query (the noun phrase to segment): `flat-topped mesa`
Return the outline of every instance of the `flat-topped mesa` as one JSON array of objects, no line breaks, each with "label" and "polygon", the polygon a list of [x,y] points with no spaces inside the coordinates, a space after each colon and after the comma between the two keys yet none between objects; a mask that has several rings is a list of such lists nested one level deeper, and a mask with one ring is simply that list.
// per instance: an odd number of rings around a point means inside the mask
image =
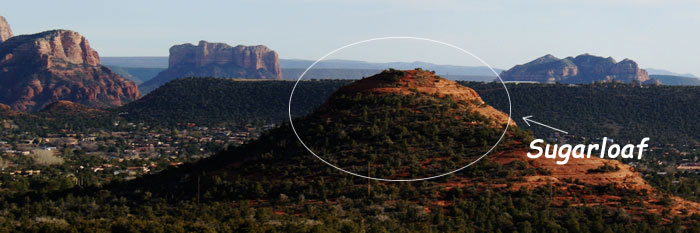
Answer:
[{"label": "flat-topped mesa", "polygon": [[172,46],[169,51],[169,66],[153,78],[143,83],[138,87],[144,92],[149,92],[162,85],[177,78],[196,77],[231,78],[262,79],[282,79],[282,74],[277,53],[264,45],[249,46],[239,45],[234,47],[224,43],[212,43],[205,41],[200,41],[198,45],[194,45],[189,43]]},{"label": "flat-topped mesa", "polygon": [[263,45],[249,46],[239,45],[235,47],[230,46],[224,43],[212,43],[204,41],[200,41],[198,45],[186,44],[174,46],[170,48],[170,57],[168,60],[168,67],[171,68],[179,66],[191,66],[200,68],[210,65],[232,65],[254,70],[262,69],[268,71],[274,75],[274,77],[262,77],[260,78],[282,79],[282,73],[279,66],[279,60],[276,52]]},{"label": "flat-topped mesa", "polygon": [[419,69],[411,70],[396,70],[392,69],[386,70],[378,74],[356,81],[351,84],[340,88],[335,94],[369,93],[372,94],[397,94],[404,95],[419,94],[436,95],[441,98],[446,97],[452,98],[459,104],[494,120],[500,125],[504,125],[509,122],[511,126],[516,125],[514,121],[509,120],[508,114],[502,112],[486,104],[481,98],[476,91],[468,87],[463,86],[453,81],[441,77],[430,71]]},{"label": "flat-topped mesa", "polygon": [[[225,76],[238,77],[235,75],[242,75],[246,77],[273,79],[281,79],[281,72],[277,53],[264,45],[250,46],[239,45],[234,47],[224,43],[212,43],[205,41],[200,41],[198,45],[186,44],[171,46],[169,61],[169,68],[185,67],[202,68],[213,65],[216,66],[233,66],[248,70],[248,73],[235,74],[223,72],[214,76]],[[254,72],[259,70],[268,71],[270,75]]]}]

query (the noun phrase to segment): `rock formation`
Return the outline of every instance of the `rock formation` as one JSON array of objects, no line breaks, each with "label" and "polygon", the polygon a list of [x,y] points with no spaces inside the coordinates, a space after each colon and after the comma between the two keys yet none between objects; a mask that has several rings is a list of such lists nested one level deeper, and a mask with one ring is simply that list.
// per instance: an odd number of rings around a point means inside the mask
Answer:
[{"label": "rock formation", "polygon": [[611,57],[606,58],[585,54],[574,57],[569,57],[562,59],[557,58],[551,55],[544,56],[522,65],[517,65],[509,70],[503,71],[500,75],[504,81],[534,81],[546,83],[553,83],[557,82],[566,83],[591,83],[597,81],[611,81],[634,82],[632,81],[645,82],[651,81],[648,74],[645,70],[639,68],[638,64],[632,60],[626,59],[618,63]]},{"label": "rock formation", "polygon": [[67,100],[93,107],[107,107],[118,106],[138,98],[139,92],[135,84],[112,72],[109,68],[101,66],[98,53],[91,48],[87,40],[77,32],[65,30],[53,30],[35,34],[16,36],[11,38],[0,45],[0,98],[0,102],[10,105],[13,109],[21,111],[31,111],[40,109],[53,102],[60,100]]},{"label": "rock formation", "polygon": [[177,45],[170,48],[169,67],[150,80],[141,85],[141,89],[145,92],[152,90],[165,83],[174,79],[186,77],[213,77],[236,78],[282,79],[282,76],[277,53],[263,45],[251,46],[245,46],[241,45],[234,47],[228,45],[224,43],[211,43],[204,41],[200,41],[198,45],[187,44]]},{"label": "rock formation", "polygon": [[6,19],[2,16],[0,16],[0,43],[1,43],[13,36],[13,34],[10,26],[7,22]]},{"label": "rock formation", "polygon": [[468,87],[463,86],[453,81],[441,77],[429,71],[418,69],[413,70],[389,70],[370,77],[359,80],[349,85],[340,88],[335,94],[353,95],[358,92],[362,93],[381,94],[398,94],[402,95],[423,94],[436,95],[440,97],[447,97],[451,98],[459,104],[471,110],[494,120],[496,127],[501,127],[507,124],[514,126],[515,122],[506,114],[486,104],[481,98],[476,91]]}]

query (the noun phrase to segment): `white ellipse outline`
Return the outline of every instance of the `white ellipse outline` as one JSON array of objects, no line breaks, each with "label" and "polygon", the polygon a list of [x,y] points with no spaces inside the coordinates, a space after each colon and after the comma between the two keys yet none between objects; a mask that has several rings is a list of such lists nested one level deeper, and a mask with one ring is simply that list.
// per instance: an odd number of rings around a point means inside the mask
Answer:
[{"label": "white ellipse outline", "polygon": [[[290,122],[290,125],[295,135],[304,148],[321,161],[330,166],[345,173],[363,178],[380,181],[395,182],[407,182],[427,180],[449,175],[462,170],[472,165],[480,160],[490,153],[502,140],[506,133],[511,122],[512,108],[510,95],[504,82],[496,71],[482,59],[468,51],[457,46],[444,42],[426,38],[403,36],[398,36],[396,37],[382,37],[369,39],[356,42],[343,46],[328,53],[317,60],[308,67],[298,78],[294,85],[290,95],[288,109],[288,114]],[[334,165],[328,162],[319,156],[306,145],[300,137],[295,128],[291,114],[291,107],[294,91],[304,75],[318,63],[327,57],[343,49],[356,45],[369,42],[381,40],[390,40],[392,39],[406,39],[427,41],[444,45],[461,51],[471,56],[489,68],[496,76],[502,84],[506,92],[508,99],[509,112],[508,115],[508,121],[504,130],[499,139],[490,149],[477,159],[462,167],[449,172],[438,175],[427,177],[411,179],[388,179],[372,177],[359,174],[348,171]]]}]

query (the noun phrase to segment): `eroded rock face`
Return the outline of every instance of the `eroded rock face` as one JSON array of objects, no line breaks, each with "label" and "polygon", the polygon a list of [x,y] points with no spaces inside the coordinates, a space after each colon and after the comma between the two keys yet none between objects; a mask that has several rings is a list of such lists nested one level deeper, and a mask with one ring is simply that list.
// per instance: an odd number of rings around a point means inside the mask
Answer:
[{"label": "eroded rock face", "polygon": [[492,119],[498,127],[504,126],[507,124],[513,126],[517,125],[508,115],[486,104],[481,98],[477,92],[470,88],[461,85],[453,81],[441,77],[429,71],[415,69],[417,70],[395,70],[385,71],[376,75],[356,81],[349,85],[341,87],[335,94],[354,95],[354,93],[391,94],[410,95],[419,93],[421,94],[436,95],[440,97],[448,97],[453,99],[459,104],[463,105],[475,112]]},{"label": "eroded rock face", "polygon": [[574,57],[569,57],[562,59],[557,58],[551,55],[547,55],[522,65],[518,65],[500,74],[501,78],[505,81],[534,81],[548,83],[560,82],[565,83],[591,83],[597,81],[611,81],[634,82],[632,81],[645,82],[650,80],[648,73],[644,70],[639,68],[638,64],[632,60],[626,59],[618,63],[611,57],[606,58],[585,54]]},{"label": "eroded rock face", "polygon": [[181,66],[192,66],[198,68],[205,67],[211,65],[231,65],[254,70],[263,69],[268,71],[274,75],[273,77],[262,76],[258,78],[264,78],[281,79],[281,74],[279,66],[278,55],[273,51],[263,45],[251,46],[240,46],[232,47],[224,43],[211,43],[204,41],[200,41],[198,45],[186,44],[173,46],[170,50],[169,64],[169,68]]},{"label": "eroded rock face", "polygon": [[10,26],[7,22],[6,19],[2,16],[0,16],[0,43],[1,43],[13,36],[13,34]]},{"label": "eroded rock face", "polygon": [[169,68],[163,71],[151,80],[141,85],[142,90],[145,92],[152,90],[163,84],[174,79],[186,77],[207,77],[240,78],[281,79],[282,76],[277,53],[263,45],[251,46],[245,46],[241,45],[234,47],[228,45],[224,43],[211,43],[204,41],[200,41],[198,45],[187,44],[177,45],[170,48],[169,64]]},{"label": "eroded rock face", "polygon": [[101,66],[98,53],[90,47],[89,43],[83,36],[76,32],[65,30],[54,30],[36,34],[16,36],[11,38],[0,45],[0,78],[0,101],[9,105],[15,110],[24,111],[32,111],[40,109],[53,102],[60,100],[67,100],[93,107],[107,107],[118,106],[138,98],[139,92],[136,84],[112,72],[109,68]]}]

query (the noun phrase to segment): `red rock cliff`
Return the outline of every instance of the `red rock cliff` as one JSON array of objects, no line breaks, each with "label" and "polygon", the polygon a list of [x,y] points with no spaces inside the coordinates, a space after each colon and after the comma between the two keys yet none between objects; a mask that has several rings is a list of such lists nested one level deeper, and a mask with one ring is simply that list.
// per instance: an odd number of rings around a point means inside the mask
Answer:
[{"label": "red rock cliff", "polygon": [[234,47],[228,45],[224,43],[211,43],[204,41],[200,41],[198,45],[186,44],[172,46],[170,49],[169,64],[169,68],[161,72],[154,78],[140,85],[142,92],[148,92],[174,79],[188,77],[208,77],[231,78],[274,79],[281,79],[282,76],[277,53],[263,45],[251,46],[245,46],[241,45]]},{"label": "red rock cliff", "polygon": [[615,80],[625,82],[645,82],[651,80],[646,70],[640,69],[637,63],[631,60],[627,59],[617,63],[612,57],[606,58],[585,54],[574,57],[569,57],[562,59],[557,58],[551,55],[544,56],[522,65],[517,65],[509,70],[503,71],[500,75],[504,81],[533,81],[549,83],[559,82],[566,83],[591,83],[597,81],[608,81]]},{"label": "red rock cliff", "polygon": [[211,43],[204,41],[200,41],[198,45],[186,44],[173,46],[170,50],[169,64],[169,68],[174,68],[180,66],[193,66],[197,68],[205,67],[211,65],[219,65],[223,66],[227,65],[236,66],[246,69],[250,69],[254,70],[263,69],[268,71],[274,75],[274,77],[260,77],[267,78],[281,79],[281,72],[277,53],[263,45],[251,46],[246,46],[240,45],[232,47],[224,43]]},{"label": "red rock cliff", "polygon": [[0,45],[0,76],[4,78],[0,79],[0,102],[10,105],[13,109],[23,111],[31,111],[40,109],[48,104],[60,100],[67,100],[93,107],[107,107],[118,106],[138,98],[139,92],[136,84],[112,72],[109,68],[101,66],[98,53],[90,47],[89,43],[83,36],[76,32],[65,30],[54,30],[36,34],[16,36],[11,38]]}]

